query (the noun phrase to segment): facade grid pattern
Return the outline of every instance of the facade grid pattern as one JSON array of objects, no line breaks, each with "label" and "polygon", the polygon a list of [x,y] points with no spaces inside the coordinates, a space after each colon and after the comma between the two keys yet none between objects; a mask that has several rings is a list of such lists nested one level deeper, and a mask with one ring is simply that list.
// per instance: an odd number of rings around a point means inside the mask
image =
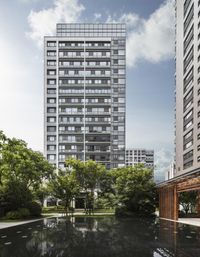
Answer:
[{"label": "facade grid pattern", "polygon": [[[108,168],[112,168],[124,166],[125,162],[125,92],[126,79],[125,48],[126,41],[124,24],[57,24],[57,35],[53,37],[45,37],[44,42],[45,69],[44,80],[45,94],[44,99],[45,103],[44,108],[44,150],[46,158],[57,167],[64,167],[66,159],[70,157],[76,158],[84,161],[91,159],[104,164]],[[102,37],[100,32],[108,30],[110,36]],[[115,33],[121,33],[119,36]]]}]

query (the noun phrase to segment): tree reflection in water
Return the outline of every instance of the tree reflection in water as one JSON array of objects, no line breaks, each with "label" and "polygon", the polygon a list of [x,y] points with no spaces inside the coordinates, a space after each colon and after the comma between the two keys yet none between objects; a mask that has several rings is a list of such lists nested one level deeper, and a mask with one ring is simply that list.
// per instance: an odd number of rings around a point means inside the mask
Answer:
[{"label": "tree reflection in water", "polygon": [[[157,257],[163,256],[168,257],[200,257],[200,246],[199,242],[200,236],[200,232],[199,228],[183,225],[169,221],[146,219],[125,219],[119,220],[115,218],[97,218],[81,217],[79,218],[72,218],[67,220],[64,218],[57,218],[45,219],[44,221],[31,223],[27,225],[17,226],[12,228],[0,230],[0,257],[75,257],[79,256],[90,257]],[[8,240],[11,244],[4,245]],[[27,236],[26,238],[21,236]]]}]

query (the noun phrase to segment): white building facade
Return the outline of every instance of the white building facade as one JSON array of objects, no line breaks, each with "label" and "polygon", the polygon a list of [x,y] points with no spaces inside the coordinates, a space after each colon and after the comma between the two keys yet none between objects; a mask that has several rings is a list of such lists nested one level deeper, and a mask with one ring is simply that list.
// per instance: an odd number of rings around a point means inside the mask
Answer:
[{"label": "white building facade", "polygon": [[175,134],[176,152],[175,156],[176,170],[175,176],[184,174],[200,168],[200,1],[196,0],[177,0],[176,3],[176,90],[175,94],[176,104],[175,114],[176,112]]},{"label": "white building facade", "polygon": [[154,150],[141,149],[133,148],[127,148],[126,151],[126,167],[133,166],[137,164],[143,164],[148,168],[154,169]]}]

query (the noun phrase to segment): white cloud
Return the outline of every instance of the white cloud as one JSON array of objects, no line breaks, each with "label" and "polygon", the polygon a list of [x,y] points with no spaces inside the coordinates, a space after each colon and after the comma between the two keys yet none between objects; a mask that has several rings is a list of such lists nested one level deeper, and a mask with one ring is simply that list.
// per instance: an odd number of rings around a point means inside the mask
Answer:
[{"label": "white cloud", "polygon": [[27,4],[40,1],[41,0],[18,0],[20,3]]},{"label": "white cloud", "polygon": [[126,14],[121,15],[123,16],[117,17],[117,16],[115,13],[114,16],[108,15],[106,22],[110,23],[115,22],[115,23],[117,22],[126,23],[128,30],[131,29],[131,30],[136,28],[137,26],[137,31],[141,25],[142,23],[143,25],[143,19],[140,18],[138,14],[132,13],[128,13]]},{"label": "white cloud", "polygon": [[[119,17],[116,13],[107,17],[106,22],[123,22],[127,24],[127,66],[132,67],[139,61],[143,60],[155,63],[172,58],[174,55],[175,21],[174,0],[165,0],[165,2],[145,20],[135,13],[128,13],[124,14]],[[31,30],[27,34],[32,39],[41,47],[43,42],[44,35],[55,35],[56,23],[61,22],[78,22],[81,15],[85,8],[85,7],[76,0],[54,0],[54,5],[50,8],[37,11],[31,11],[28,17],[28,22]],[[103,15],[100,13],[94,13],[94,21],[102,19]],[[29,0],[20,0],[24,2]]]},{"label": "white cloud", "polygon": [[30,27],[30,31],[27,34],[30,38],[36,42],[39,47],[41,47],[43,42],[43,39],[45,35],[50,36],[55,35],[56,25],[56,23],[63,22],[67,22],[68,23],[73,22],[77,22],[82,12],[85,8],[82,4],[79,4],[78,0],[54,0],[54,6],[51,8],[45,9],[38,11],[31,11],[28,17],[28,22]]},{"label": "white cloud", "polygon": [[94,13],[94,20],[96,21],[102,18],[102,14],[100,13]]},{"label": "white cloud", "polygon": [[149,61],[155,63],[172,58],[174,56],[174,52],[175,46],[174,47],[175,31],[175,15],[174,0],[167,0],[146,20],[140,18],[137,14],[133,13],[124,14],[116,19],[116,15],[112,18],[110,15],[107,20],[109,22],[125,22],[127,25],[128,34],[127,43],[127,64],[131,67],[135,65],[138,61],[143,60]]},{"label": "white cloud", "polygon": [[159,181],[164,180],[165,176],[165,171],[166,173],[169,169],[170,165],[173,160],[173,152],[169,150],[163,149],[161,149],[155,152],[155,177],[157,181]]}]

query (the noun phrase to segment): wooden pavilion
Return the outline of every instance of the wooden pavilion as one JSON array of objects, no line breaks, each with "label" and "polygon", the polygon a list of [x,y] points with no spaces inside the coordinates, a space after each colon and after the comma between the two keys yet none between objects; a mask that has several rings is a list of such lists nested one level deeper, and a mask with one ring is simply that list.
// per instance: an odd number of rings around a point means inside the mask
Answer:
[{"label": "wooden pavilion", "polygon": [[159,193],[159,214],[160,218],[164,218],[174,220],[178,220],[179,206],[179,194],[183,192],[190,191],[199,191],[199,195],[198,199],[197,208],[198,213],[200,214],[200,171],[199,169],[182,175],[161,183],[157,185]]}]

